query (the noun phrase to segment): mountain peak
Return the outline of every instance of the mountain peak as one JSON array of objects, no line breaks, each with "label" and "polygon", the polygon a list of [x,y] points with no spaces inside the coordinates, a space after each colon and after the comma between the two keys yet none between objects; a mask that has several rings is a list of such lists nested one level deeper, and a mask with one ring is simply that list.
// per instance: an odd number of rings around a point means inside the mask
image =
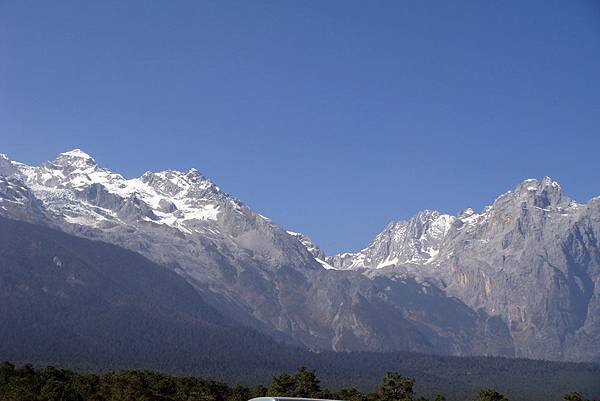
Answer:
[{"label": "mountain peak", "polygon": [[200,171],[195,168],[190,168],[185,174],[185,176],[191,179],[200,180],[205,180],[210,181],[200,173]]},{"label": "mountain peak", "polygon": [[517,191],[524,189],[531,191],[538,190],[542,190],[546,188],[550,187],[556,190],[561,190],[560,184],[555,180],[548,176],[545,176],[541,181],[536,178],[529,178],[521,182],[517,187]]},{"label": "mountain peak", "polygon": [[15,175],[16,171],[13,166],[11,160],[4,154],[0,153],[0,176],[11,176]]},{"label": "mountain peak", "polygon": [[89,160],[89,159],[94,160],[91,155],[78,148],[63,152],[58,155],[60,156],[65,156],[69,157],[78,158]]},{"label": "mountain peak", "polygon": [[416,218],[420,220],[433,220],[438,218],[442,213],[436,210],[428,209],[424,209],[420,211],[412,218]]},{"label": "mountain peak", "polygon": [[561,188],[560,184],[556,181],[551,178],[552,177],[546,176],[545,176],[542,181],[542,186],[546,187],[550,186],[552,187],[560,190]]},{"label": "mountain peak", "polygon": [[74,149],[59,154],[53,163],[63,166],[83,167],[87,167],[96,165],[96,162],[94,158],[85,152],[80,149]]},{"label": "mountain peak", "polygon": [[572,200],[564,194],[561,185],[551,177],[547,176],[540,180],[532,178],[525,180],[518,185],[515,190],[515,193],[518,198],[531,200],[535,206],[542,208],[557,206],[563,206],[568,205]]}]

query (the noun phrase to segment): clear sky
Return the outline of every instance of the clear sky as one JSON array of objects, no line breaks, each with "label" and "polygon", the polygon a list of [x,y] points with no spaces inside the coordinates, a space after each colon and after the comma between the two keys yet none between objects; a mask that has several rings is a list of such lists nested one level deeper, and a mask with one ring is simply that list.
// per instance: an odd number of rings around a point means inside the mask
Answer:
[{"label": "clear sky", "polygon": [[53,158],[61,151],[78,147],[93,155],[103,165],[132,178],[148,170],[197,168],[223,188],[285,228],[307,233],[328,253],[362,248],[392,219],[405,218],[426,207],[452,213],[466,207],[479,209],[525,178],[549,175],[558,180],[570,195],[583,202],[600,192],[600,1],[532,1],[198,1],[34,1],[0,0],[0,151],[17,160],[35,164]]}]

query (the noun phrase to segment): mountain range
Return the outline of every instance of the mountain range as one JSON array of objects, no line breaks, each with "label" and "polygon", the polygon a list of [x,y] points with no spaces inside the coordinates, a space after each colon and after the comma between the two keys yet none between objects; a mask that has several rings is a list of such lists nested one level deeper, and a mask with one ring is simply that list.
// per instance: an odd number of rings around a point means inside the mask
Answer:
[{"label": "mountain range", "polygon": [[[32,304],[65,321],[55,330],[66,330],[71,339],[90,340],[79,309],[63,316],[45,300],[50,294],[54,302],[67,302],[70,296],[109,312],[105,317],[133,315],[143,323],[154,312],[156,321],[179,315],[182,321],[195,321],[195,330],[226,334],[232,326],[257,338],[271,337],[283,343],[316,351],[411,351],[451,355],[488,355],[568,361],[600,361],[600,196],[582,205],[566,196],[558,183],[549,178],[525,180],[479,212],[467,208],[455,216],[425,209],[407,221],[392,221],[364,250],[327,256],[306,235],[283,229],[220,188],[196,170],[148,172],[137,178],[128,179],[99,165],[91,156],[77,148],[37,167],[0,157],[0,226],[5,227],[1,255],[15,267],[21,264],[37,266],[34,274],[24,275],[17,270],[2,271],[2,297],[15,300],[3,313],[19,323],[18,310]],[[32,230],[50,241],[50,231],[70,238],[64,243],[42,251],[27,233]],[[116,255],[109,261],[95,266],[97,251],[82,252],[83,240],[103,244],[104,252]],[[24,225],[19,244],[9,242],[14,222]],[[122,283],[121,291],[108,297],[99,289]],[[158,269],[165,270],[166,281],[144,277]],[[37,251],[35,262],[22,260],[33,250]],[[136,268],[128,271],[122,260],[133,260]],[[150,302],[153,287],[158,286],[155,302]],[[187,339],[181,332],[173,331],[173,338]],[[19,339],[18,331],[11,331],[12,338]],[[122,305],[132,308],[123,315]],[[37,272],[45,262],[48,269]],[[22,330],[32,326],[23,322]]]}]

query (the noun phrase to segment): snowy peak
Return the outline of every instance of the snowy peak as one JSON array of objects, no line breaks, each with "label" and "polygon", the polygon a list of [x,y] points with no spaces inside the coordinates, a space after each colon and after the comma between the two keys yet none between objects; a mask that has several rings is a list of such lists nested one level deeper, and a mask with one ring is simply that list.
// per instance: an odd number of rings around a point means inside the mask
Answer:
[{"label": "snowy peak", "polygon": [[404,225],[396,223],[390,227],[391,231],[391,235],[385,239],[388,243],[383,247],[393,249],[392,255],[387,257],[378,263],[377,267],[383,267],[387,265],[402,263],[429,263],[433,261],[438,254],[444,241],[444,240],[456,221],[456,217],[431,210],[424,210],[413,217]]},{"label": "snowy peak", "polygon": [[0,176],[11,177],[16,175],[17,173],[16,169],[14,168],[13,164],[9,158],[4,154],[0,154]]},{"label": "snowy peak", "polygon": [[95,166],[96,162],[94,158],[85,152],[80,149],[74,149],[69,151],[61,153],[56,158],[52,163],[58,166],[66,167],[71,168],[87,168]]},{"label": "snowy peak", "polygon": [[403,264],[429,264],[436,259],[448,234],[452,229],[457,218],[434,210],[425,210],[418,213],[407,221],[393,221],[378,235],[368,247],[356,253],[344,253],[327,259],[328,263],[339,269],[382,268],[388,266]]},{"label": "snowy peak", "polygon": [[61,154],[56,159],[39,166],[33,166],[19,165],[21,172],[27,179],[27,183],[41,191],[60,189],[67,189],[84,190],[89,187],[101,185],[105,191],[123,198],[137,196],[143,199],[158,195],[166,197],[205,197],[207,189],[214,193],[221,192],[212,182],[203,176],[195,168],[185,172],[170,170],[158,172],[147,172],[139,178],[127,179],[123,176],[98,165],[93,157],[78,148]]},{"label": "snowy peak", "polygon": [[[129,179],[98,165],[93,157],[79,149],[62,153],[53,161],[34,166],[12,162],[12,166],[17,169],[21,183],[49,219],[66,231],[118,243],[124,242],[136,251],[149,253],[163,263],[166,254],[183,254],[185,260],[197,258],[211,265],[216,275],[220,274],[222,264],[243,260],[245,264],[274,268],[285,265],[316,269],[321,267],[301,243],[233,197],[222,191],[211,181],[194,168],[186,171],[169,170],[145,173],[141,177]],[[5,209],[0,209],[0,214],[7,215],[14,209],[23,209],[24,197],[6,183]],[[170,244],[160,253],[152,254],[154,247],[161,248],[161,244]],[[204,265],[196,260],[187,267],[193,270]],[[178,247],[171,250],[170,246],[179,242]]]},{"label": "snowy peak", "polygon": [[543,208],[562,206],[566,206],[572,201],[570,198],[563,194],[562,188],[558,182],[547,176],[542,179],[543,180],[531,179],[525,180],[516,187],[515,192],[519,198],[531,201],[536,206]]},{"label": "snowy peak", "polygon": [[59,157],[64,156],[64,157],[79,158],[85,160],[95,160],[93,159],[94,158],[84,151],[78,148],[73,149],[59,154]]},{"label": "snowy peak", "polygon": [[38,166],[29,166],[18,163],[10,163],[0,159],[0,166],[3,171],[9,171],[7,165],[15,168],[28,186],[50,212],[70,223],[97,228],[117,224],[159,224],[174,228],[184,233],[205,231],[204,222],[216,221],[223,204],[229,201],[228,195],[221,192],[217,186],[194,169],[185,172],[170,170],[155,173],[148,172],[138,178],[129,179],[98,165],[93,157],[78,148],[61,154],[56,159]]}]

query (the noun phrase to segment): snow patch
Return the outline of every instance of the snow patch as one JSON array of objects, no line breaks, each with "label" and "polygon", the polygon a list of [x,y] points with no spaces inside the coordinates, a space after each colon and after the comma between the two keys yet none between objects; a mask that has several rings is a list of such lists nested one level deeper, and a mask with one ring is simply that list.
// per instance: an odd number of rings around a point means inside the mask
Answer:
[{"label": "snow patch", "polygon": [[315,257],[314,259],[326,269],[329,270],[337,270],[337,269],[328,263],[320,259]]}]

